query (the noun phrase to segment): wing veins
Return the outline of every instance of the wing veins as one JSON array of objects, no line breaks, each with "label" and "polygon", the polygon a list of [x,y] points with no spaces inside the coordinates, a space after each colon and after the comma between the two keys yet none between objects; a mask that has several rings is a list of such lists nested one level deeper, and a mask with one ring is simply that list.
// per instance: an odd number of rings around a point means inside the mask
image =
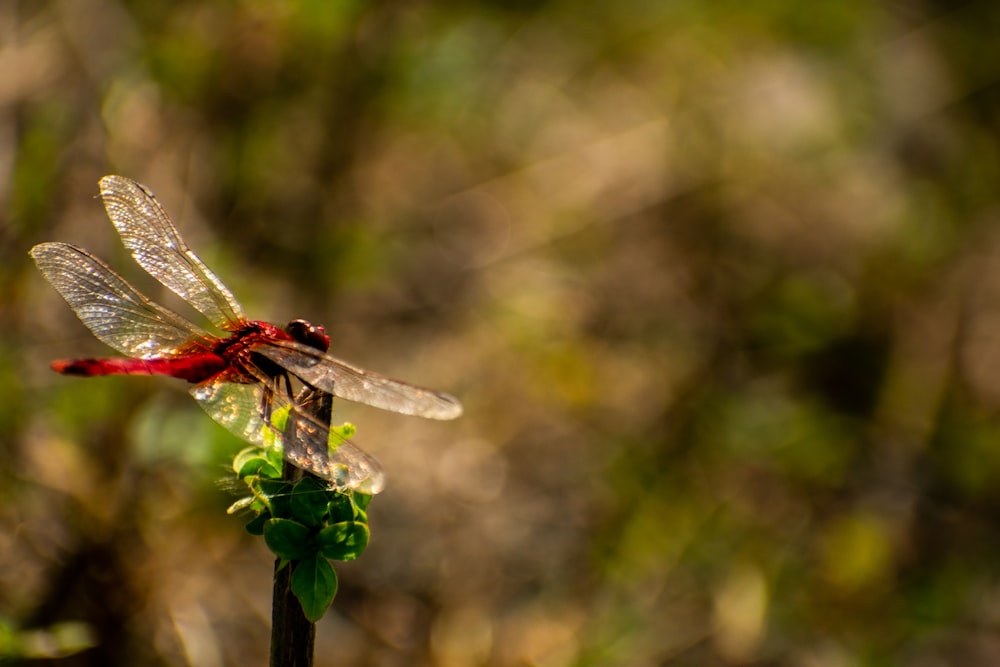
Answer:
[{"label": "wing veins", "polygon": [[205,341],[211,338],[209,334],[177,314],[151,301],[100,260],[83,249],[68,243],[55,242],[39,244],[31,250],[31,254],[42,274],[69,304],[77,316],[99,340],[126,355],[142,357],[171,355],[180,347],[192,341]]},{"label": "wing veins", "polygon": [[342,360],[305,345],[291,341],[271,341],[255,347],[254,351],[275,362],[307,384],[341,398],[402,414],[434,419],[454,419],[462,414],[462,406],[456,398],[446,393],[438,392],[362,369]]},{"label": "wing veins", "polygon": [[133,180],[120,176],[105,176],[100,182],[101,193],[107,213],[119,234],[125,247],[131,252],[135,261],[157,280],[201,312],[216,326],[224,330],[231,330],[246,318],[242,308],[233,294],[187,245],[163,208],[149,189]]}]

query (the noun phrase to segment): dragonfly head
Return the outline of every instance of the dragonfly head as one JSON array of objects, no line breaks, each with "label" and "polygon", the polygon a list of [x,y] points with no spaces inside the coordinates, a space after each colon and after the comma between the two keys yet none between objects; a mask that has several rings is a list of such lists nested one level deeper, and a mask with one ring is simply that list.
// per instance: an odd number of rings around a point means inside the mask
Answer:
[{"label": "dragonfly head", "polygon": [[298,319],[290,321],[284,331],[289,334],[294,341],[304,344],[324,352],[328,351],[330,342],[329,337],[325,332],[324,326],[319,325],[315,325],[303,319]]}]

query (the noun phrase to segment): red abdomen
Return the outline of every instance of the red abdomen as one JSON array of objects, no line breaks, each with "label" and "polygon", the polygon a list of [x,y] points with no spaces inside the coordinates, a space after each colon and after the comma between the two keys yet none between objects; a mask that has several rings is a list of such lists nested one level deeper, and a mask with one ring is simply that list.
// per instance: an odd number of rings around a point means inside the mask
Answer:
[{"label": "red abdomen", "polygon": [[165,375],[186,380],[192,383],[201,382],[215,375],[227,367],[226,361],[218,355],[207,352],[175,358],[152,358],[148,359],[120,358],[69,360],[59,360],[52,362],[51,367],[57,372],[68,375],[87,376],[116,375]]}]

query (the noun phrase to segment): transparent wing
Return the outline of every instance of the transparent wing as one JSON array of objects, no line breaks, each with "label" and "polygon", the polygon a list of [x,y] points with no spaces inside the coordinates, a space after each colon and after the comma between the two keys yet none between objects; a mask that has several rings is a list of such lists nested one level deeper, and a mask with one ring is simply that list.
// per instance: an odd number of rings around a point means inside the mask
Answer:
[{"label": "transparent wing", "polygon": [[[338,488],[351,488],[370,494],[379,493],[384,487],[384,479],[381,466],[375,459],[348,441],[334,434],[303,405],[293,402],[289,403],[282,394],[275,392],[273,405],[278,409],[290,406],[290,416],[282,437],[285,458],[297,467],[311,472],[331,482]],[[333,401],[329,394],[322,394],[326,399]]]},{"label": "transparent wing", "polygon": [[192,342],[209,341],[212,337],[206,332],[175,313],[152,302],[101,261],[83,249],[68,243],[54,242],[36,245],[30,253],[40,271],[70,305],[79,318],[99,340],[130,357],[172,356],[182,347]]},{"label": "transparent wing", "polygon": [[[218,379],[199,384],[192,388],[190,393],[213,419],[242,439],[259,446],[267,446],[266,435],[270,432],[281,437],[284,457],[294,465],[332,483],[339,489],[355,489],[372,495],[384,489],[384,477],[381,466],[376,460],[349,441],[330,442],[330,429],[297,405],[290,402],[281,391],[273,391],[266,385],[259,383],[231,383]],[[285,408],[289,408],[289,421],[281,433],[266,423],[261,408],[267,403],[272,415]]]},{"label": "transparent wing", "polygon": [[305,345],[289,341],[273,341],[254,348],[255,352],[273,361],[311,386],[344,399],[403,414],[441,420],[454,419],[462,414],[462,406],[456,398],[448,394],[437,392],[361,369]]},{"label": "transparent wing", "polygon": [[121,237],[123,244],[131,253],[136,262],[162,284],[187,301],[222,330],[233,330],[236,324],[246,320],[244,311],[231,292],[185,243],[162,207],[148,188],[128,178],[112,175],[100,179],[100,191],[108,215]]}]

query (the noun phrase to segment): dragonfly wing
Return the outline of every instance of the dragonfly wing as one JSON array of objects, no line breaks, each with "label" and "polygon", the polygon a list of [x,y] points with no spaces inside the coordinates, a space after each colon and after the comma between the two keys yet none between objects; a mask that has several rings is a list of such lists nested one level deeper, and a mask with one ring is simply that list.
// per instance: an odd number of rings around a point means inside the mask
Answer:
[{"label": "dragonfly wing", "polygon": [[222,330],[232,330],[236,324],[246,319],[242,308],[228,288],[221,281],[185,243],[162,207],[148,188],[128,178],[112,175],[100,179],[100,191],[108,215],[118,232],[124,245],[131,253],[136,262],[162,284],[187,301]]},{"label": "dragonfly wing", "polygon": [[266,445],[265,437],[268,427],[260,413],[264,391],[264,387],[258,383],[232,383],[215,379],[199,383],[190,389],[190,393],[214,420],[240,438],[252,444],[262,447]]},{"label": "dragonfly wing", "polygon": [[376,494],[384,488],[384,477],[381,466],[378,461],[352,443],[332,433],[328,425],[321,422],[303,406],[287,400],[283,394],[274,392],[275,411],[288,407],[289,419],[282,436],[285,458],[296,466],[331,482],[339,489],[355,489],[370,494]]},{"label": "dragonfly wing", "polygon": [[175,313],[151,301],[128,283],[100,260],[81,248],[68,243],[53,242],[36,245],[30,252],[40,271],[69,304],[80,319],[100,341],[130,357],[170,356],[180,348],[194,341],[211,339],[209,334]]},{"label": "dragonfly wing", "polygon": [[441,420],[454,419],[462,414],[462,404],[451,395],[434,391],[364,370],[305,345],[289,341],[273,341],[254,348],[255,352],[273,361],[309,385],[344,399],[403,414]]},{"label": "dragonfly wing", "polygon": [[[212,418],[242,439],[259,446],[268,446],[268,433],[281,437],[284,458],[296,466],[330,482],[340,489],[355,489],[372,495],[384,489],[384,476],[380,464],[372,457],[350,442],[332,438],[329,426],[321,423],[300,406],[290,402],[282,392],[269,390],[262,383],[232,383],[216,380],[202,383],[192,388],[190,392]],[[288,417],[282,432],[267,423],[261,413],[261,406],[265,404],[265,399],[270,402],[271,415],[279,415],[286,409]]]}]

